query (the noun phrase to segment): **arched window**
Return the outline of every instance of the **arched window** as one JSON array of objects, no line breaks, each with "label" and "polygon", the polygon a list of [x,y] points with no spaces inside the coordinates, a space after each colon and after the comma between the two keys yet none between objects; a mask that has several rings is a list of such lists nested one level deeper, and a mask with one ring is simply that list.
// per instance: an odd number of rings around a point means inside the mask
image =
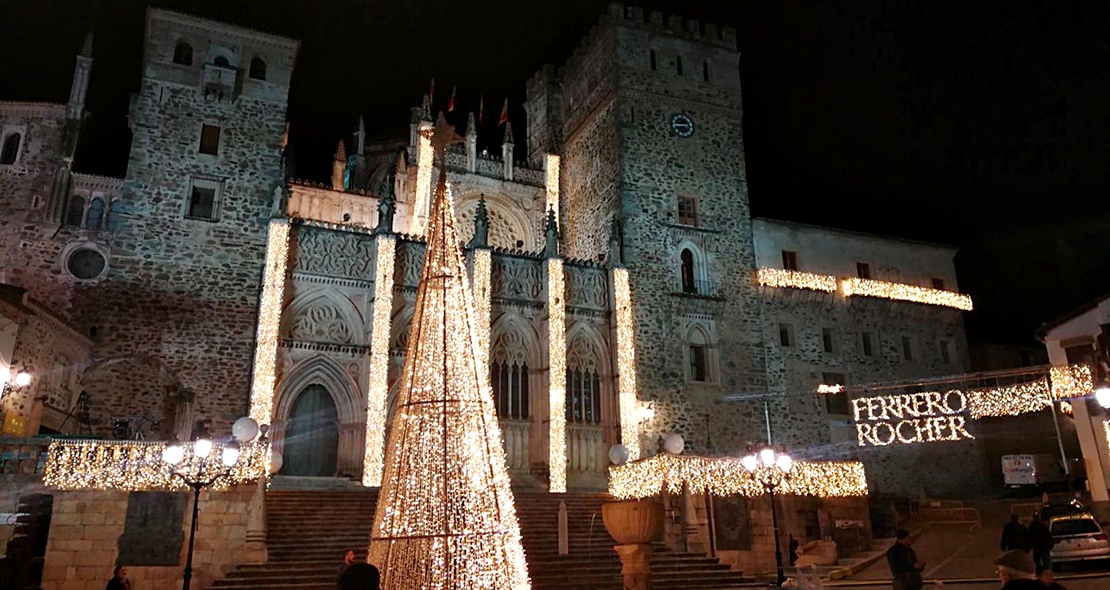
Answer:
[{"label": "arched window", "polygon": [[566,367],[566,419],[568,423],[597,424],[602,422],[602,392],[601,381],[598,367],[600,363],[598,351],[587,338],[579,336],[568,343]]},{"label": "arched window", "polygon": [[93,198],[90,204],[87,216],[86,227],[93,229],[100,229],[104,214],[105,209],[104,202],[101,198]]},{"label": "arched window", "polygon": [[681,260],[681,282],[682,292],[687,293],[697,293],[695,277],[695,265],[693,253],[688,247],[682,251],[680,256]]},{"label": "arched window", "polygon": [[106,229],[109,231],[116,231],[119,227],[122,214],[122,206],[121,201],[117,199],[111,202],[109,206],[106,223]]},{"label": "arched window", "polygon": [[657,68],[657,58],[656,53],[654,49],[649,49],[650,65],[650,69],[655,72]]},{"label": "arched window", "polygon": [[218,55],[213,61],[213,64],[219,67],[227,68],[231,68],[228,58],[222,55]]},{"label": "arched window", "polygon": [[509,361],[505,360],[491,362],[490,377],[495,402],[499,418],[508,419],[527,419],[530,415],[529,401],[528,372],[527,364],[518,360]]},{"label": "arched window", "polygon": [[694,327],[689,334],[687,339],[689,368],[688,373],[689,380],[693,382],[705,382],[710,380],[709,373],[709,342],[704,332],[700,329]]},{"label": "arched window", "polygon": [[79,227],[83,225],[85,209],[85,201],[83,197],[79,195],[71,195],[66,216],[66,225]]},{"label": "arched window", "polygon": [[710,81],[710,69],[709,65],[708,60],[703,60],[703,81],[708,82]]},{"label": "arched window", "polygon": [[251,61],[249,71],[249,76],[251,79],[262,80],[262,81],[266,80],[266,63],[259,57],[254,57]]},{"label": "arched window", "polygon": [[14,164],[18,156],[21,140],[21,133],[12,133],[4,139],[2,150],[0,150],[0,165],[7,165]]},{"label": "arched window", "polygon": [[191,45],[183,40],[178,42],[175,48],[173,58],[173,63],[190,66],[193,64],[193,49]]},{"label": "arched window", "polygon": [[676,56],[676,72],[678,76],[683,76],[683,62],[681,56]]}]

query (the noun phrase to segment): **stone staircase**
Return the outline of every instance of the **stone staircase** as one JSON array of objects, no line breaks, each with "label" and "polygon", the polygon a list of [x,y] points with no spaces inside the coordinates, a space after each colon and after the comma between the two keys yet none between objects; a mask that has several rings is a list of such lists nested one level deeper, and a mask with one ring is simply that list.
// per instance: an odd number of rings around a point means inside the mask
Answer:
[{"label": "stone staircase", "polygon": [[[337,568],[348,549],[360,556],[366,555],[378,490],[364,488],[355,490],[270,490],[267,494],[269,560],[267,564],[238,566],[211,586],[212,590],[335,590]],[[600,506],[610,497],[596,493],[574,493],[555,495],[540,491],[514,490],[533,589],[538,590],[621,590],[620,563],[601,519]],[[704,555],[670,552],[658,543],[652,561],[654,589],[659,590],[701,589],[721,590],[751,585],[751,580]],[[560,500],[567,502],[569,555],[558,556],[558,509]]]}]

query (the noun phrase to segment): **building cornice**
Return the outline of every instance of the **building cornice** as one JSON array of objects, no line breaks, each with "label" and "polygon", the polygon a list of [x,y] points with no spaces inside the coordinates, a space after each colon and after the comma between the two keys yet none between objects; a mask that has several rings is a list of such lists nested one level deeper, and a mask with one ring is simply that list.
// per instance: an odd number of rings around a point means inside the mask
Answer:
[{"label": "building cornice", "polygon": [[0,112],[7,114],[17,114],[27,116],[51,117],[66,118],[66,105],[57,103],[40,102],[0,101]]}]

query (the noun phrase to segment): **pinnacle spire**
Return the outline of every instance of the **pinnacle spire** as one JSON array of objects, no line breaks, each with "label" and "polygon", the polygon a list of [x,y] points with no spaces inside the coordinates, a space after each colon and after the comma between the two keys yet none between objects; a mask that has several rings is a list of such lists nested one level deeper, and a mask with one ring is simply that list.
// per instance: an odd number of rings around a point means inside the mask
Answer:
[{"label": "pinnacle spire", "polygon": [[[472,303],[460,249],[451,196],[447,188],[446,171],[441,167],[427,233],[427,249],[417,292],[409,345],[402,374],[395,415],[389,433],[383,480],[375,516],[368,558],[382,572],[382,585],[393,590],[458,590],[478,588],[494,590],[530,590],[530,586],[500,432],[486,370],[477,362]],[[457,135],[441,117],[431,142],[441,154]]]},{"label": "pinnacle spire", "polygon": [[86,35],[81,52],[81,55],[85,57],[92,57],[93,43],[94,33],[91,31]]}]

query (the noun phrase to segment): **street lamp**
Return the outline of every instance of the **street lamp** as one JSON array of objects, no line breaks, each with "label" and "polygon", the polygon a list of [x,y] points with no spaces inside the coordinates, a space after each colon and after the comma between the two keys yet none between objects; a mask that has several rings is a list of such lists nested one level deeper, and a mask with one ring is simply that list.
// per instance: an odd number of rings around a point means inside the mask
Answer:
[{"label": "street lamp", "polygon": [[0,367],[0,399],[9,389],[26,387],[32,382],[32,375],[25,371],[21,371],[13,375],[10,368]]},{"label": "street lamp", "polygon": [[1103,383],[1094,390],[1096,400],[1103,409],[1110,409],[1110,385]]},{"label": "street lamp", "polygon": [[[194,495],[186,564],[183,576],[182,590],[189,590],[192,576],[192,565],[195,535],[197,526],[200,491],[224,478],[229,478],[240,458],[239,442],[247,443],[258,433],[258,425],[249,418],[241,418],[234,429],[238,442],[217,444],[208,439],[200,439],[190,443],[168,445],[163,451],[162,459],[171,474],[193,489]],[[240,431],[240,425],[250,420],[249,428]],[[249,438],[242,435],[249,432]]]},{"label": "street lamp", "polygon": [[787,454],[783,452],[777,452],[771,446],[763,446],[751,449],[751,453],[741,459],[741,463],[757,483],[761,484],[768,493],[771,503],[777,577],[777,587],[781,588],[785,580],[779,531],[774,495],[776,488],[789,478],[789,473],[792,469],[793,459]]}]

